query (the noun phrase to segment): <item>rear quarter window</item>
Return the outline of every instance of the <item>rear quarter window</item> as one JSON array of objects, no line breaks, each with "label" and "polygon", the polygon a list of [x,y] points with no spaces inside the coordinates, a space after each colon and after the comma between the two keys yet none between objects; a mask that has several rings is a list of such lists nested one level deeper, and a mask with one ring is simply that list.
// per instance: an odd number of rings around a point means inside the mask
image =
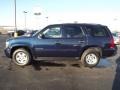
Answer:
[{"label": "rear quarter window", "polygon": [[91,35],[91,36],[98,37],[107,37],[108,35],[106,28],[103,26],[86,26],[86,29],[87,33]]}]

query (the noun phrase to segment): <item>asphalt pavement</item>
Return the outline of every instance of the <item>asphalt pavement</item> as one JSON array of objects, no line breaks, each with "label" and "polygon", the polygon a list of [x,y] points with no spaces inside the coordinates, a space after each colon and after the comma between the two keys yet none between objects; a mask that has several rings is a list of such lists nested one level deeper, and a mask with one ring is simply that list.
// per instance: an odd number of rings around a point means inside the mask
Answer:
[{"label": "asphalt pavement", "polygon": [[7,58],[4,54],[5,40],[10,37],[4,35],[0,35],[0,90],[120,90],[120,46],[118,46],[118,51],[117,55],[105,59],[101,59],[99,64],[96,67],[92,68],[84,68],[80,66],[79,61],[35,61],[30,65],[23,67],[16,66],[15,64],[11,62],[11,60]]}]

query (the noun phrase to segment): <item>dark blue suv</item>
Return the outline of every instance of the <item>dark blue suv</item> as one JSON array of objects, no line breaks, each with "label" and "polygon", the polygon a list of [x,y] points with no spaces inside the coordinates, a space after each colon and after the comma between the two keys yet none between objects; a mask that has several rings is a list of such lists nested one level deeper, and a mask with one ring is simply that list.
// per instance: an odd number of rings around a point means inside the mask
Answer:
[{"label": "dark blue suv", "polygon": [[[116,52],[116,50],[111,32],[110,31],[106,26],[98,24],[53,24],[55,25],[50,25],[30,36],[22,36],[14,38],[8,39],[6,42],[6,46],[5,53],[7,57],[12,58],[13,62],[20,66],[24,66],[30,63],[31,60],[39,60],[37,59],[40,58],[46,58],[47,56],[48,60],[50,60],[54,58],[58,58],[62,60],[63,58],[67,58],[69,61],[69,58],[73,58],[77,59],[81,61],[82,65],[89,67],[93,67],[97,65],[98,64],[101,57],[106,57],[114,55]],[[40,60],[47,60],[45,59],[39,59]]]}]

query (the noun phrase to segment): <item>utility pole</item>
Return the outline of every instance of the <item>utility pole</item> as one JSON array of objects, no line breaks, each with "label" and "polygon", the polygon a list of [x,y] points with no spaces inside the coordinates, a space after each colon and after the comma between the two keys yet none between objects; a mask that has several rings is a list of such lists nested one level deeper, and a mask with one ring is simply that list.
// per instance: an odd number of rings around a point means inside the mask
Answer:
[{"label": "utility pole", "polygon": [[17,37],[17,29],[16,16],[16,0],[14,0],[14,16],[15,14],[14,19],[15,19],[14,24],[15,25],[14,32],[14,37]]}]

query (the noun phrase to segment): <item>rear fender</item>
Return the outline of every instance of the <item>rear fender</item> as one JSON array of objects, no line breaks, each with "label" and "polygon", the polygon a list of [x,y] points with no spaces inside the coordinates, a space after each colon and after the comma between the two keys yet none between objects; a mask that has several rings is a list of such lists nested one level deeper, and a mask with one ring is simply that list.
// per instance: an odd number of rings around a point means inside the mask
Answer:
[{"label": "rear fender", "polygon": [[81,53],[80,54],[80,58],[84,52],[88,49],[93,49],[97,52],[98,52],[101,58],[102,54],[102,49],[100,47],[96,46],[87,46],[89,47],[85,47],[83,48]]}]

